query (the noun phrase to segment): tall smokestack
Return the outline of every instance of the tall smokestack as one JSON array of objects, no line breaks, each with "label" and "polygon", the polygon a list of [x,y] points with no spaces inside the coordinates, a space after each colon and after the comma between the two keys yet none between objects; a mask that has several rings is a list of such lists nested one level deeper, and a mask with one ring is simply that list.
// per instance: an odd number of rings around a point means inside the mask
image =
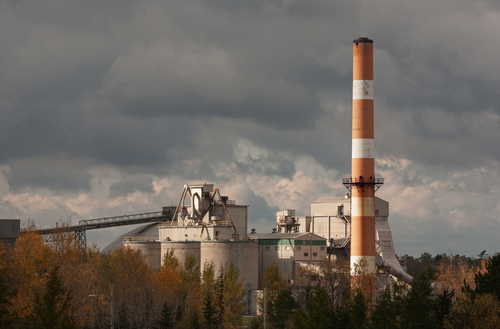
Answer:
[{"label": "tall smokestack", "polygon": [[375,179],[374,164],[374,109],[373,86],[373,41],[365,37],[361,37],[353,41],[353,94],[352,117],[352,158],[351,179],[343,179],[343,184],[351,190],[351,255],[350,262],[352,275],[354,280],[353,284],[358,286],[366,294],[371,294],[375,280],[375,194],[375,190],[383,183],[383,179]]}]

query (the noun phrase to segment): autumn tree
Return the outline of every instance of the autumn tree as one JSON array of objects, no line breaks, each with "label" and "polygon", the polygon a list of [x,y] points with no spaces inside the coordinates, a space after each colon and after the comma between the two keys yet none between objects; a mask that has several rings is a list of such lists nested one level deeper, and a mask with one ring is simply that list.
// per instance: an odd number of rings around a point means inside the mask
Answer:
[{"label": "autumn tree", "polygon": [[17,313],[12,310],[12,299],[17,295],[17,290],[13,287],[11,278],[13,274],[9,268],[9,264],[11,260],[8,254],[8,249],[0,242],[0,328],[4,327],[7,328],[12,328],[18,320]]},{"label": "autumn tree", "polygon": [[12,284],[17,290],[17,295],[12,301],[12,307],[19,312],[20,318],[27,318],[34,310],[34,299],[36,293],[42,294],[47,281],[48,275],[51,271],[50,255],[52,251],[43,241],[41,237],[36,233],[32,231],[28,231],[19,236],[12,251],[12,262],[11,266],[12,270],[16,275],[13,279]]},{"label": "autumn tree", "polygon": [[465,284],[475,290],[475,284],[474,280],[475,274],[481,269],[476,269],[463,259],[459,257],[455,257],[452,255],[448,257],[442,258],[437,268],[437,275],[435,279],[437,292],[443,292],[444,290],[453,291],[455,298],[460,298],[462,294],[462,286]]},{"label": "autumn tree", "polygon": [[75,236],[74,232],[69,231],[68,226],[65,224],[56,230],[52,235],[51,243],[48,245],[52,251],[48,255],[47,260],[51,268],[58,268],[58,275],[64,286],[70,292],[75,313],[75,317],[81,326],[90,325],[90,321],[89,315],[92,311],[92,304],[90,303],[88,295],[92,293],[94,280],[97,274],[96,267],[99,258],[97,247],[92,246],[84,250]]},{"label": "autumn tree", "polygon": [[184,263],[179,267],[179,276],[180,282],[177,291],[178,300],[175,313],[176,313],[177,326],[180,328],[190,328],[192,325],[192,321],[195,314],[198,318],[201,311],[202,302],[201,304],[200,268],[197,264],[197,260],[195,254],[188,254],[185,259]]},{"label": "autumn tree", "polygon": [[341,305],[350,299],[350,292],[351,288],[350,279],[350,266],[349,262],[332,261],[326,260],[328,261],[322,261],[319,266],[319,271],[321,278],[321,282],[328,293],[332,304],[337,306]]},{"label": "autumn tree", "polygon": [[115,318],[118,318],[116,313],[120,310],[125,310],[126,321],[130,323],[133,327],[143,327],[148,326],[159,318],[159,309],[155,313],[153,307],[153,300],[155,284],[154,276],[152,271],[147,265],[141,252],[127,247],[116,249],[111,253],[101,257],[100,272],[97,284],[92,292],[92,294],[98,297],[93,298],[97,317],[101,324],[109,323],[109,319],[105,310],[109,308],[110,284],[112,278],[114,283]]},{"label": "autumn tree", "polygon": [[246,292],[243,288],[243,280],[240,276],[239,270],[235,263],[231,261],[231,262],[225,264],[224,268],[223,283],[224,288],[223,293],[223,300],[222,304],[224,312],[223,313],[223,317],[222,326],[225,328],[235,328],[241,324],[242,317],[245,313],[247,304],[245,300]]},{"label": "autumn tree", "polygon": [[173,328],[175,323],[175,313],[179,304],[180,300],[178,293],[181,281],[180,276],[180,270],[182,266],[178,259],[175,256],[173,249],[169,249],[164,255],[162,261],[162,265],[155,276],[155,294],[158,305],[155,307],[161,307],[161,315],[160,320],[162,328]]},{"label": "autumn tree", "polygon": [[[274,263],[269,266],[267,266],[265,272],[262,273],[260,277],[260,289],[262,290],[266,289],[266,310],[268,314],[273,312],[274,303],[279,293],[287,287],[286,282],[283,278],[278,263]],[[261,296],[258,300],[258,304],[261,311],[263,311],[264,307],[264,296]]]}]

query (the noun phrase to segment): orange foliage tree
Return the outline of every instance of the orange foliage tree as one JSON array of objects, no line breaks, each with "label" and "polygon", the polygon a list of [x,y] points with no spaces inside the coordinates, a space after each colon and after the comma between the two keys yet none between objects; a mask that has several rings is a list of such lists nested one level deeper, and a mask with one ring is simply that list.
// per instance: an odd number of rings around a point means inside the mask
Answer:
[{"label": "orange foliage tree", "polygon": [[485,269],[484,260],[479,267],[472,266],[460,258],[451,255],[446,259],[441,261],[438,266],[435,281],[435,289],[440,293],[446,290],[454,292],[454,298],[457,299],[462,296],[462,287],[466,284],[473,289],[475,289],[475,285],[474,278],[476,273],[484,273]]}]

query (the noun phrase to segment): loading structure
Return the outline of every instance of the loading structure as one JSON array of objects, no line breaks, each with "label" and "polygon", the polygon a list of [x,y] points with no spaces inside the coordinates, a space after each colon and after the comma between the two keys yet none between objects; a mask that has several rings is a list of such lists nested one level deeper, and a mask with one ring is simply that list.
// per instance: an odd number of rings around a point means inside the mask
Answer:
[{"label": "loading structure", "polygon": [[[63,232],[74,232],[76,240],[80,248],[84,250],[87,248],[86,235],[86,231],[120,226],[142,224],[167,221],[172,220],[175,207],[163,207],[163,210],[158,212],[151,212],[138,214],[99,218],[79,221],[79,225],[55,227],[56,228],[38,229],[32,230],[42,236],[45,243],[50,243],[54,242],[54,235]],[[28,229],[22,229],[21,233],[30,230]]]}]

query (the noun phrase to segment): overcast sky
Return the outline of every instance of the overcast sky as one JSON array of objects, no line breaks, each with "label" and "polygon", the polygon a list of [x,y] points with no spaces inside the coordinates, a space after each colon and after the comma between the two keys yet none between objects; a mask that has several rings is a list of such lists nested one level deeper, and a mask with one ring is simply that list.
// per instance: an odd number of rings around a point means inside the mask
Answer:
[{"label": "overcast sky", "polygon": [[[450,253],[475,256],[485,248],[489,254],[500,251],[500,37],[500,4],[499,0],[343,1],[321,0],[200,0],[44,1],[0,0],[0,218],[34,219],[38,226],[51,227],[60,221],[76,224],[82,219],[156,211],[179,200],[184,183],[210,182],[239,204],[249,204],[249,227],[265,233],[273,226],[277,209],[296,209],[298,215],[310,215],[310,202],[319,197],[345,195],[341,177],[350,177],[352,77],[352,41],[361,35],[374,39],[376,174],[387,182],[376,194],[390,203],[390,220],[397,254]],[[103,248],[124,230],[110,229],[88,233],[88,240]]]}]

